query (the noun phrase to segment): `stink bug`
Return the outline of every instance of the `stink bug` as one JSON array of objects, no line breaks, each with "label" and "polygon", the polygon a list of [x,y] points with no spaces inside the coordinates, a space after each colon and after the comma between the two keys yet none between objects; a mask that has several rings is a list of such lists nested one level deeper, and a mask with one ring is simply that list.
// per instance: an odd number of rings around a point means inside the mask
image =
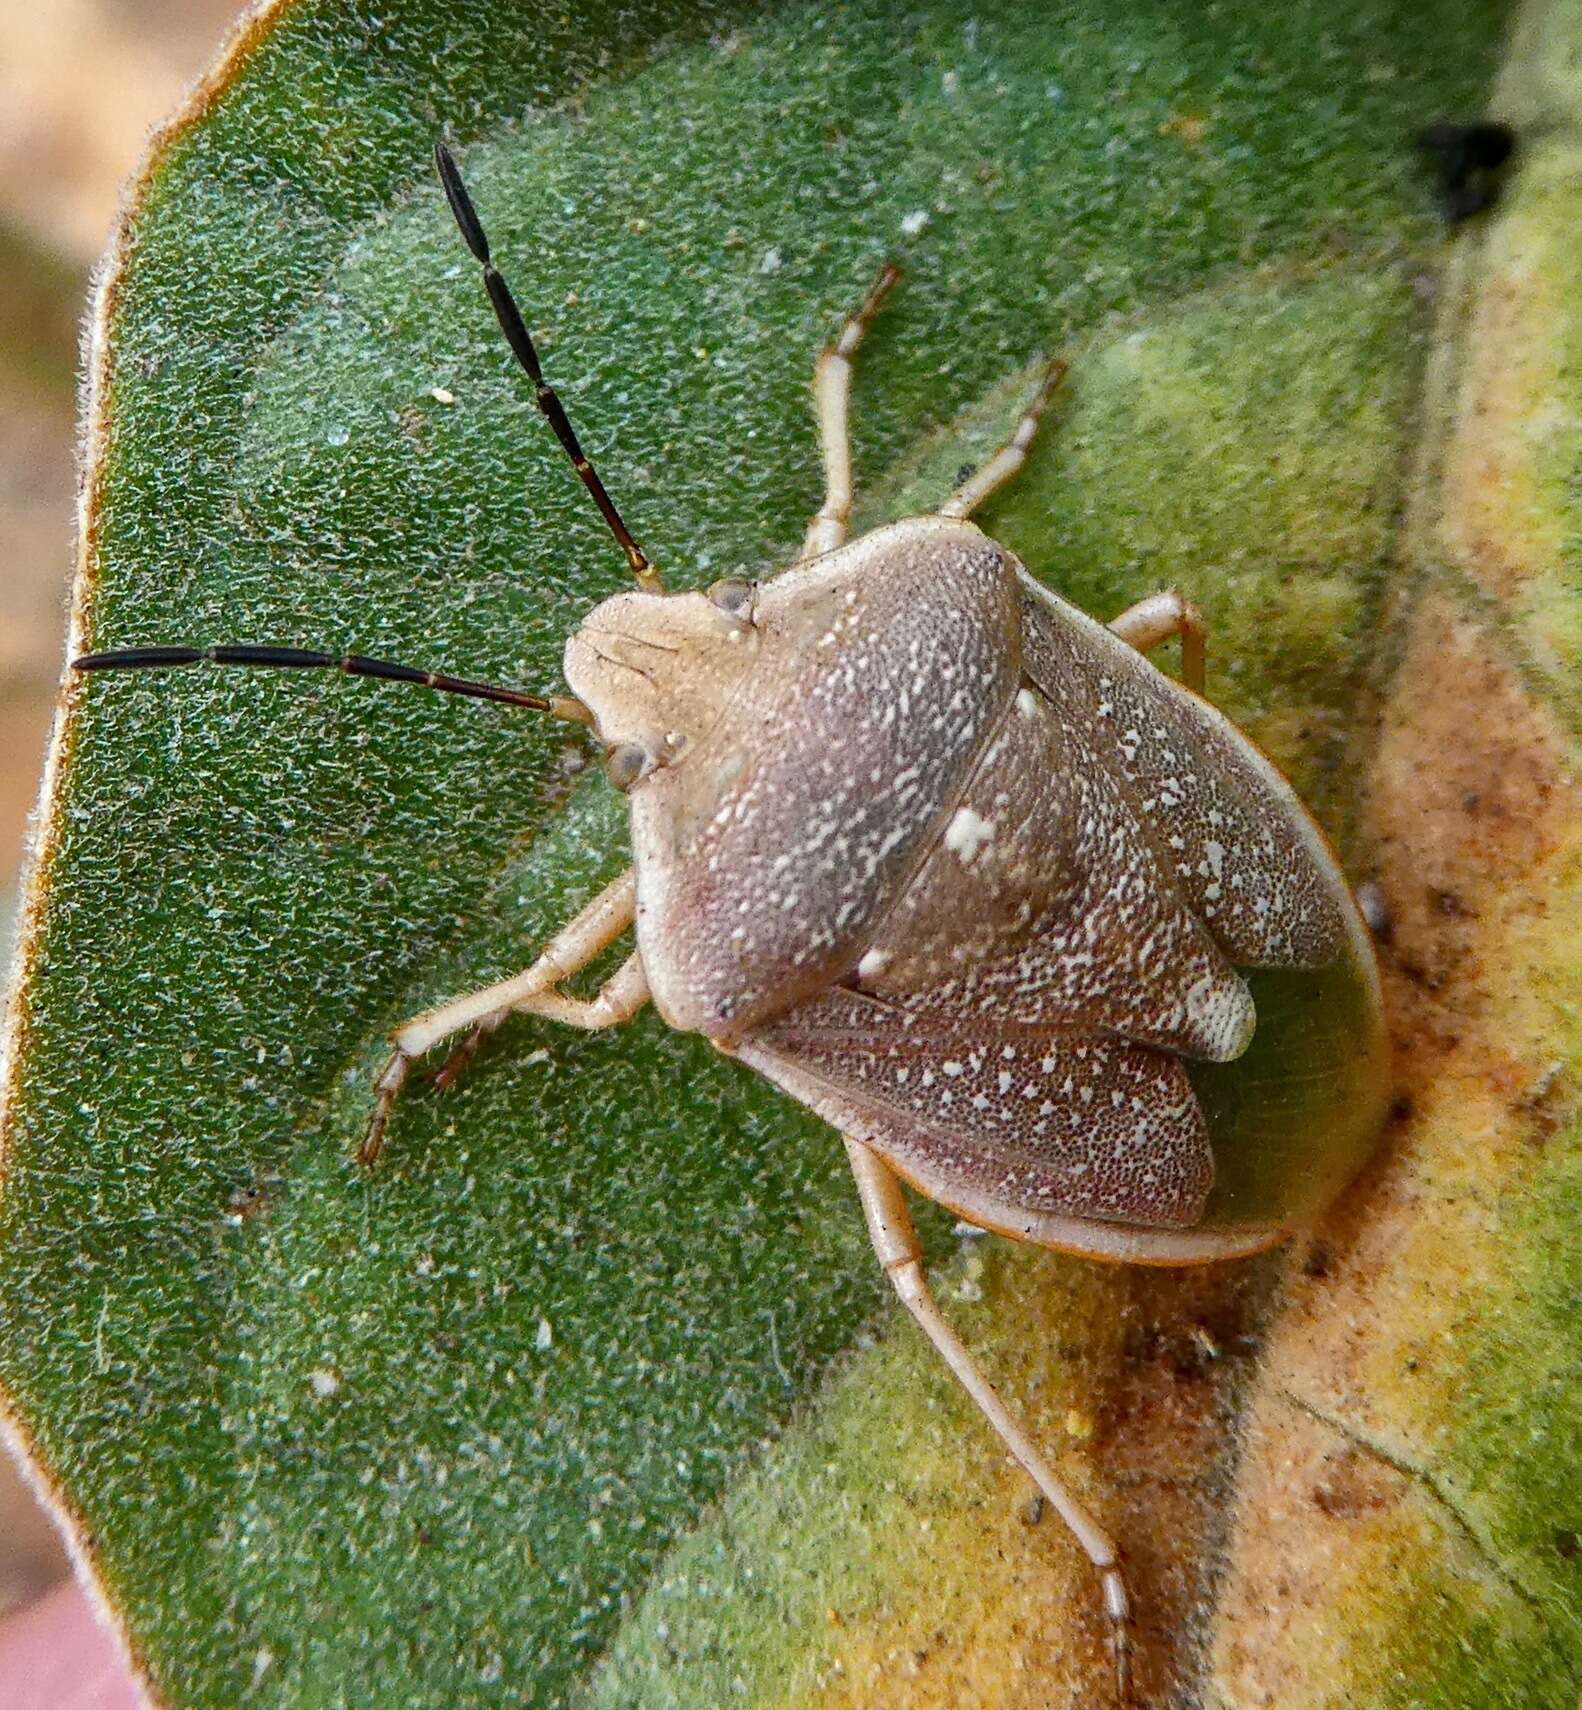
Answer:
[{"label": "stink bug", "polygon": [[[487,1032],[517,1010],[594,1030],[625,1022],[651,1000],[672,1027],[699,1033],[809,1106],[843,1135],[875,1250],[904,1303],[1095,1564],[1123,1678],[1129,1607],[1116,1550],[997,1397],[930,1297],[903,1181],[987,1230],[1104,1259],[1178,1265],[1248,1254],[1277,1242],[1350,1180],[1382,1127],[1389,1087],[1377,975],[1367,932],[1326,842],[1273,765],[1203,698],[1204,628],[1194,607],[1170,592],[1146,599],[1104,626],[1051,593],[969,519],[1018,469],[1065,368],[1055,363],[1007,443],[931,512],[846,540],[853,493],[847,414],[853,355],[897,275],[887,267],[814,372],[827,491],[794,564],[762,584],[726,579],[705,592],[666,592],[592,468],[553,389],[448,152],[438,147],[438,173],[507,340],[535,386],[538,403],[623,550],[638,586],[601,602],[566,644],[567,696],[539,696],[356,656],[278,647],[144,648],[79,657],[78,669],[215,664],[336,668],[534,708],[593,726],[612,784],[629,795],[634,865],[557,934],[527,971],[407,1022],[376,1085],[360,1158],[373,1163],[412,1063],[446,1039],[462,1037],[438,1076],[448,1085]],[[630,929],[636,948],[592,1000],[560,988]],[[1175,635],[1183,641],[1184,686],[1149,665],[1144,651]]]}]

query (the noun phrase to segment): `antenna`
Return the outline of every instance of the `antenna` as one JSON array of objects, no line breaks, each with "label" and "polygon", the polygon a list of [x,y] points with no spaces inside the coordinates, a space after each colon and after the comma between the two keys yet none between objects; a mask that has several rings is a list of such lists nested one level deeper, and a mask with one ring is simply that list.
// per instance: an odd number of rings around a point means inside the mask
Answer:
[{"label": "antenna", "polygon": [[633,573],[644,590],[657,591],[661,587],[658,573],[637,544],[580,444],[559,397],[545,379],[535,346],[509,287],[492,262],[489,242],[448,147],[441,141],[435,143],[435,163],[453,216],[471,252],[483,268],[484,284],[502,331],[520,365],[534,384],[537,405],[550,425],[626,557]]},{"label": "antenna", "polygon": [[351,675],[418,684],[434,690],[543,711],[575,722],[592,723],[588,708],[571,696],[544,697],[517,690],[455,677],[356,654],[343,655],[288,647],[230,645],[207,648],[156,646],[92,653],[73,659],[72,668],[82,671],[179,668],[201,663],[270,668],[335,670]]}]

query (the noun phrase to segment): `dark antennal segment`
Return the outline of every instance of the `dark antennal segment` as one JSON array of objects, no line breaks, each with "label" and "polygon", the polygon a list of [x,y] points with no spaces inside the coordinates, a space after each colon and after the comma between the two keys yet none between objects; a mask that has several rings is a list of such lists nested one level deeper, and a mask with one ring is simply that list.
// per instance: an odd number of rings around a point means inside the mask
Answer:
[{"label": "dark antennal segment", "polygon": [[349,675],[412,683],[439,691],[538,710],[579,722],[589,722],[587,709],[572,697],[545,697],[509,688],[463,679],[365,656],[272,646],[227,645],[208,648],[157,646],[91,653],[72,660],[73,669],[84,671],[177,668],[203,663],[285,669],[332,669]]},{"label": "dark antennal segment", "polygon": [[536,401],[627,558],[631,570],[644,588],[659,588],[658,574],[631,534],[581,445],[558,396],[546,380],[535,347],[509,287],[492,262],[489,242],[449,150],[443,142],[435,142],[435,162],[450,208],[470,251],[482,266],[485,286],[504,335],[518,361],[534,384]]}]

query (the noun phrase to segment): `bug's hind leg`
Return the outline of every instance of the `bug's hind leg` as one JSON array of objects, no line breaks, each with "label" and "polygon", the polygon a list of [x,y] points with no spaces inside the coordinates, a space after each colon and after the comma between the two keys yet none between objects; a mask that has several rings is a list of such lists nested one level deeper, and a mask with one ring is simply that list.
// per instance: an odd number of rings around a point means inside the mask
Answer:
[{"label": "bug's hind leg", "polygon": [[1108,626],[1114,633],[1144,653],[1179,634],[1182,646],[1182,679],[1188,688],[1201,695],[1205,692],[1206,670],[1206,626],[1201,610],[1173,589],[1145,598],[1118,615]]},{"label": "bug's hind leg", "polygon": [[874,315],[901,275],[894,265],[886,262],[856,313],[847,321],[837,342],[821,354],[815,367],[814,388],[826,481],[825,501],[810,522],[800,559],[809,559],[844,544],[853,498],[853,486],[848,420],[853,355],[863,339]]},{"label": "bug's hind leg", "polygon": [[470,1028],[475,1032],[440,1071],[450,1085],[482,1039],[514,1011],[525,1011],[591,1031],[619,1024],[633,1017],[648,999],[648,988],[640,957],[634,952],[592,1000],[584,1000],[563,994],[554,988],[589,964],[631,926],[635,913],[635,877],[630,868],[597,896],[547,943],[534,963],[524,972],[441,1006],[405,1023],[392,1035],[395,1049],[375,1083],[374,1105],[358,1153],[358,1162],[370,1166],[381,1153],[386,1126],[415,1060],[445,1038]]},{"label": "bug's hind leg", "polygon": [[968,478],[956,488],[939,508],[938,515],[966,519],[992,494],[1011,480],[1022,467],[1043,415],[1067,373],[1069,365],[1057,358],[1051,362],[1037,391],[1006,442]]},{"label": "bug's hind leg", "polygon": [[922,1252],[898,1177],[867,1145],[849,1138],[845,1141],[875,1252],[902,1301],[1000,1437],[1064,1521],[1100,1575],[1110,1643],[1122,1703],[1129,1703],[1130,1605],[1114,1542],[1073,1496],[1007,1409],[939,1310],[929,1290],[923,1268]]}]

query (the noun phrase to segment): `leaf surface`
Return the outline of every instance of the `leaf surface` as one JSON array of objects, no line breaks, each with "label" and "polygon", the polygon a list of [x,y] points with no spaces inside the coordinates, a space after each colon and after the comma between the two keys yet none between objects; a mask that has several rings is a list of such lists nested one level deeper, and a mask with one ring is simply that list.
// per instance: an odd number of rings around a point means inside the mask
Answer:
[{"label": "leaf surface", "polygon": [[[1209,608],[1216,694],[1271,749],[1398,908],[1396,1005],[1416,1115],[1306,1255],[1175,1277],[1104,1271],[1047,1255],[969,1247],[945,1290],[999,1378],[1126,1539],[1145,1598],[1140,1669],[1159,1693],[1252,1704],[1282,1675],[1289,1703],[1445,1702],[1452,1659],[1474,1649],[1484,1703],[1568,1704],[1575,1695],[1575,1441],[1563,1430],[1575,1375],[1570,1067],[1565,961],[1570,598],[1554,553],[1575,551],[1576,482],[1549,325],[1528,320],[1522,385],[1499,359],[1499,244],[1545,247],[1541,301],[1571,329],[1566,174],[1565,7],[1526,12],[1504,76],[1549,128],[1496,224],[1448,242],[1404,138],[1425,119],[1480,110],[1496,58],[1497,12],[1477,6],[1225,7],[581,7],[511,15],[476,0],[300,0],[265,10],[151,155],[103,289],[76,634],[85,645],[234,640],[322,643],[552,689],[562,637],[622,566],[509,363],[427,164],[433,136],[449,133],[554,379],[636,533],[678,587],[783,563],[820,491],[809,363],[887,254],[907,280],[862,352],[854,425],[870,521],[940,492],[1005,422],[1038,354],[1069,346],[1075,380],[1026,479],[987,520],[1055,585],[1101,613],[1173,579]],[[196,672],[79,684],[64,702],[26,918],[0,1186],[0,1383],[162,1704],[1047,1703],[1105,1682],[1089,1576],[922,1352],[888,1317],[833,1136],[748,1075],[648,1017],[615,1036],[510,1024],[447,1099],[415,1091],[371,1180],[347,1164],[390,1024],[515,967],[624,860],[619,807],[561,727],[364,682]],[[1530,450],[1520,601],[1489,580],[1509,515],[1466,510],[1492,387]],[[1424,1179],[1464,1211],[1483,1244],[1446,1236]],[[1499,832],[1455,830],[1471,794],[1500,801]],[[1414,1335],[1440,1350],[1432,1385],[1401,1378]]]}]

